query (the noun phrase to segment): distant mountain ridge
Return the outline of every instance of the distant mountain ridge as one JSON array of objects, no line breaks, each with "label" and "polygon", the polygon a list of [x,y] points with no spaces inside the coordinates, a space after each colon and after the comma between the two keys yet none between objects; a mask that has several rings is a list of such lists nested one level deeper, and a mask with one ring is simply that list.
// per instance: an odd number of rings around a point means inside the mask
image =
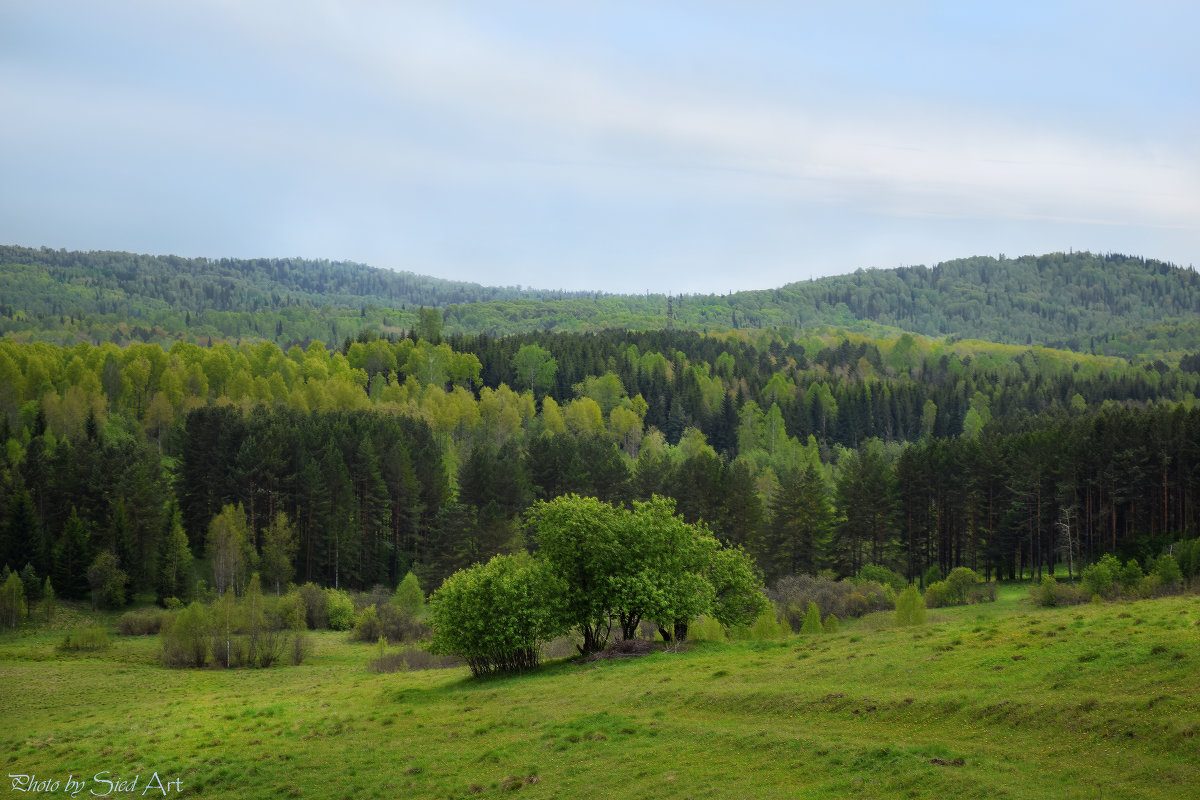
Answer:
[{"label": "distant mountain ridge", "polygon": [[1200,273],[1165,262],[1119,254],[1061,253],[1015,258],[972,257],[925,266],[862,270],[851,274],[791,283],[774,290],[743,291],[728,295],[628,295],[490,287],[336,261],[300,259],[194,259],[103,251],[87,252],[0,246],[0,331],[7,335],[58,340],[104,337],[106,330],[130,338],[249,337],[281,341],[319,338],[337,340],[364,327],[404,330],[416,325],[416,306],[442,307],[445,333],[504,335],[528,331],[681,328],[710,330],[831,325],[853,328],[880,326],[938,337],[949,336],[1126,356],[1156,354],[1175,356],[1200,348]]}]

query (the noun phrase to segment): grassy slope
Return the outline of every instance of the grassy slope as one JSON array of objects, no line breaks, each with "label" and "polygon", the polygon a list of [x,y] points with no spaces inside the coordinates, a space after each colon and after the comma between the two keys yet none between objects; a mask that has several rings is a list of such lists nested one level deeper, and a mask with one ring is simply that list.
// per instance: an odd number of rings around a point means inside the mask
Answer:
[{"label": "grassy slope", "polygon": [[923,629],[895,629],[886,618],[866,618],[832,635],[774,643],[697,644],[689,652],[594,664],[553,663],[534,674],[484,681],[468,680],[464,669],[374,676],[363,669],[370,647],[347,644],[341,634],[321,634],[316,655],[302,667],[251,671],[165,671],[154,664],[155,639],[122,639],[100,656],[62,656],[52,649],[59,634],[48,632],[0,639],[0,749],[9,771],[59,778],[111,770],[129,778],[137,771],[182,779],[185,793],[222,797],[456,797],[520,786],[523,797],[861,797],[1160,798],[1184,796],[1200,782],[1200,691],[1193,676],[1200,661],[1200,598],[1194,596],[1057,610],[1030,609],[1019,587],[1009,587],[996,605],[937,611]]}]

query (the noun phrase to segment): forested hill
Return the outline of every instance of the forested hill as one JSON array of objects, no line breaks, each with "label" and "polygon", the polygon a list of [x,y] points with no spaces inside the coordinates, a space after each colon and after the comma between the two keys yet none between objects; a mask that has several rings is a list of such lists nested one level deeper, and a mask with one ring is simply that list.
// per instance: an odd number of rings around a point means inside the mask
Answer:
[{"label": "forested hill", "polygon": [[399,307],[407,305],[443,306],[515,299],[560,299],[579,295],[558,291],[523,290],[519,287],[493,287],[377,268],[352,262],[292,258],[218,259],[142,255],[115,251],[72,251],[0,245],[0,264],[37,268],[23,273],[27,277],[36,276],[54,283],[40,285],[49,291],[29,298],[23,306],[28,312],[56,314],[77,306],[87,313],[124,313],[131,318],[143,310],[138,301],[161,301],[195,313],[205,311],[251,311],[284,305],[315,304],[360,307],[364,302]]},{"label": "forested hill", "polygon": [[853,274],[794,283],[776,289],[724,295],[613,295],[486,287],[347,263],[296,259],[217,260],[0,246],[0,334],[60,342],[234,338],[267,339],[282,345],[314,339],[337,342],[365,328],[399,331],[415,327],[420,306],[442,307],[444,333],[504,335],[523,332],[677,328],[710,330],[831,325],[859,329],[882,326],[940,337],[949,335],[1023,345],[1038,345],[1121,356],[1148,355],[1174,357],[1200,348],[1200,276],[1193,269],[1118,254],[1058,253],[1013,259],[981,257],[948,261],[932,267],[860,270]]}]

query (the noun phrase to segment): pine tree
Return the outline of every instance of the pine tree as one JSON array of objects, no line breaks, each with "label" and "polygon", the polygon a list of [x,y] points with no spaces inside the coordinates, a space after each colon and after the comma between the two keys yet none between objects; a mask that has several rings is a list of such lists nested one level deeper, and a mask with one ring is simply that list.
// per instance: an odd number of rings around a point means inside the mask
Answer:
[{"label": "pine tree", "polygon": [[159,548],[157,558],[157,580],[156,587],[159,602],[164,602],[168,598],[187,600],[192,582],[192,567],[193,557],[182,525],[180,513],[177,508],[173,508],[168,517],[167,527],[159,539]]},{"label": "pine tree", "polygon": [[91,561],[90,535],[84,523],[73,507],[71,513],[54,549],[54,562],[52,574],[55,584],[60,587],[63,596],[70,599],[81,599],[86,598],[90,589],[87,578],[87,569]]},{"label": "pine tree", "polygon": [[261,556],[263,571],[268,581],[275,588],[276,597],[280,595],[282,586],[292,579],[294,572],[294,565],[298,547],[298,541],[295,527],[284,512],[278,512],[264,533]]},{"label": "pine tree", "polygon": [[823,478],[815,464],[810,463],[802,468],[796,468],[785,474],[784,479],[771,502],[769,523],[758,547],[760,562],[768,576],[776,578],[791,574],[815,574],[821,566],[834,518],[833,512]]}]

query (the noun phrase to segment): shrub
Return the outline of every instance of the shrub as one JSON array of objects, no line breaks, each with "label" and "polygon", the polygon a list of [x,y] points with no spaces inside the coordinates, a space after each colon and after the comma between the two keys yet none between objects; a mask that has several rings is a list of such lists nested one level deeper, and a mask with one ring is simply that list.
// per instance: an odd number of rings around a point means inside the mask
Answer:
[{"label": "shrub", "polygon": [[1076,585],[1059,583],[1050,575],[1046,575],[1041,584],[1031,587],[1030,592],[1031,600],[1037,605],[1045,607],[1058,607],[1078,604],[1086,601],[1086,592],[1081,591]]},{"label": "shrub", "polygon": [[871,581],[892,588],[894,592],[901,592],[908,583],[899,573],[886,567],[868,564],[861,568],[856,578],[856,582]]},{"label": "shrub", "polygon": [[355,623],[351,637],[352,641],[369,642],[382,640],[376,607],[370,604],[356,615]]},{"label": "shrub", "polygon": [[888,588],[873,581],[853,582],[847,580],[837,581],[829,577],[818,577],[810,575],[795,575],[785,577],[776,582],[768,594],[777,607],[784,609],[791,629],[799,629],[803,624],[809,602],[815,602],[823,617],[833,614],[841,618],[861,616],[872,611],[890,608],[895,604],[888,596]]},{"label": "shrub", "polygon": [[987,581],[988,582],[977,583],[968,587],[966,593],[966,603],[971,604],[986,602],[994,602],[996,599],[997,586],[995,582]]},{"label": "shrub", "polygon": [[345,631],[351,630],[355,622],[355,618],[353,601],[345,591],[330,589],[324,590],[326,602],[328,628],[332,630]]},{"label": "shrub", "polygon": [[273,623],[278,629],[291,631],[291,636],[287,651],[289,663],[294,666],[301,664],[310,651],[310,643],[307,631],[306,618],[306,609],[303,597],[299,590],[293,589],[281,598],[275,607],[275,618]]},{"label": "shrub", "polygon": [[417,641],[428,636],[430,632],[429,627],[403,611],[389,600],[381,604],[369,606],[357,614],[352,637],[353,641],[370,642],[375,641],[382,637],[392,644]]},{"label": "shrub", "polygon": [[822,632],[821,616],[818,607],[815,602],[809,602],[807,612],[800,631],[802,635],[817,634]]},{"label": "shrub", "polygon": [[1179,542],[1174,548],[1174,553],[1185,581],[1190,583],[1200,570],[1200,538]]},{"label": "shrub", "polygon": [[566,631],[569,624],[562,611],[565,586],[546,563],[523,555],[493,557],[489,562],[452,574],[435,593],[430,603],[433,632],[430,652],[439,655],[452,655],[465,660],[475,676],[496,672],[516,671],[537,666],[541,644]]},{"label": "shrub", "polygon": [[1154,560],[1150,571],[1158,576],[1164,592],[1170,592],[1177,591],[1183,584],[1183,576],[1176,559],[1168,553],[1160,556]]},{"label": "shrub", "polygon": [[1130,559],[1121,569],[1119,573],[1116,577],[1119,582],[1122,593],[1136,593],[1142,581],[1144,574],[1136,559]]},{"label": "shrub", "polygon": [[425,595],[419,584],[416,575],[410,571],[405,576],[396,589],[392,597],[392,602],[401,613],[415,620],[421,619],[425,613]]},{"label": "shrub", "polygon": [[1090,596],[1105,598],[1113,596],[1114,577],[1109,569],[1104,565],[1097,563],[1086,566],[1081,572],[1081,580],[1084,587]]},{"label": "shrub", "polygon": [[158,609],[140,609],[123,614],[118,620],[117,629],[119,634],[129,636],[141,636],[158,634],[161,629],[165,612]]},{"label": "shrub", "polygon": [[779,625],[774,607],[768,607],[761,612],[751,628],[750,633],[750,638],[757,641],[765,641],[781,638],[782,632]]},{"label": "shrub", "polygon": [[356,615],[369,607],[381,605],[389,603],[393,594],[383,585],[377,584],[368,591],[364,592],[354,592],[350,594]]},{"label": "shrub", "polygon": [[895,620],[897,625],[904,626],[919,625],[924,623],[926,603],[916,585],[910,584],[901,592],[896,601]]},{"label": "shrub", "polygon": [[715,619],[706,615],[702,615],[689,627],[689,636],[695,641],[725,642],[726,638],[724,627]]},{"label": "shrub", "polygon": [[968,600],[968,589],[978,582],[978,575],[971,569],[964,567],[955,567],[944,580],[949,588],[955,604],[966,604]]},{"label": "shrub", "polygon": [[870,603],[867,596],[859,592],[852,592],[846,597],[844,606],[846,614],[852,617],[857,617],[865,615],[870,610]]},{"label": "shrub", "polygon": [[299,587],[298,591],[303,601],[305,609],[307,628],[312,631],[329,628],[327,597],[324,589],[310,582]]},{"label": "shrub", "polygon": [[837,633],[839,630],[839,621],[836,615],[831,614],[826,617],[824,624],[824,633]]},{"label": "shrub", "polygon": [[1058,605],[1056,593],[1057,586],[1057,582],[1052,575],[1046,575],[1040,585],[1031,587],[1030,592],[1031,598],[1036,605],[1047,607],[1053,607]]},{"label": "shrub", "polygon": [[60,646],[62,650],[79,651],[95,651],[105,649],[110,645],[107,631],[104,627],[95,626],[93,627],[75,629],[66,636]]},{"label": "shrub", "polygon": [[924,597],[926,608],[937,608],[954,605],[957,598],[956,597],[953,589],[947,581],[939,581],[927,585]]},{"label": "shrub", "polygon": [[943,580],[944,576],[939,565],[933,563],[925,572],[923,576],[923,584],[927,587],[932,584]]}]

